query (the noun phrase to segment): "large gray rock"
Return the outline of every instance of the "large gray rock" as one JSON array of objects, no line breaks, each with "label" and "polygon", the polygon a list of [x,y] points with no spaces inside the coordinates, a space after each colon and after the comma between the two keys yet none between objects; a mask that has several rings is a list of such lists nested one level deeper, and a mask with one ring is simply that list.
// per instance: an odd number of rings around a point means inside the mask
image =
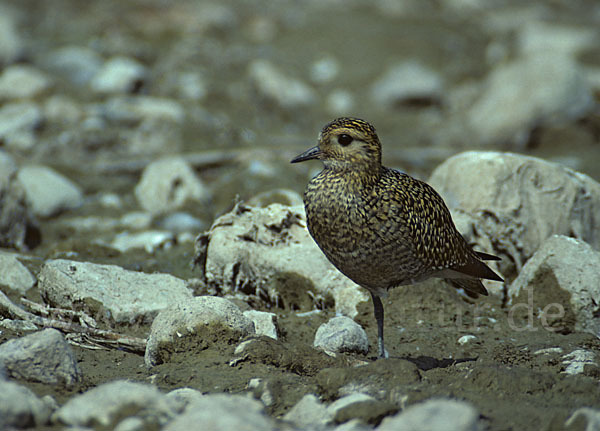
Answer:
[{"label": "large gray rock", "polygon": [[462,133],[468,133],[468,142],[490,143],[510,143],[517,147],[521,147],[526,143],[533,128],[542,124],[578,118],[593,108],[593,93],[579,65],[570,56],[551,51],[541,51],[531,55],[523,56],[505,64],[495,67],[483,83],[483,88],[476,92],[479,96],[464,113],[465,119]]},{"label": "large gray rock", "polygon": [[26,198],[34,214],[41,217],[49,217],[63,210],[79,207],[83,202],[83,195],[81,189],[70,180],[48,167],[37,165],[23,166],[18,172],[17,177],[25,192]]},{"label": "large gray rock", "polygon": [[45,262],[40,269],[38,286],[41,294],[49,303],[63,308],[78,309],[82,308],[88,313],[100,320],[107,319],[112,322],[128,324],[135,322],[149,323],[158,313],[169,305],[181,301],[189,300],[192,296],[184,281],[168,274],[148,274],[126,270],[116,265],[103,265],[58,259]]},{"label": "large gray rock", "polygon": [[172,354],[181,350],[185,351],[189,349],[189,343],[196,345],[207,345],[214,342],[225,340],[223,329],[228,332],[230,338],[238,340],[243,337],[255,333],[254,324],[249,318],[245,317],[237,306],[230,301],[220,297],[202,296],[193,298],[175,304],[162,311],[153,321],[147,343],[145,355],[145,363],[149,367],[168,361]]},{"label": "large gray rock", "polygon": [[22,99],[33,98],[42,93],[50,87],[50,79],[43,73],[37,69],[26,65],[12,65],[3,70],[0,76],[0,100],[15,99]]},{"label": "large gray rock", "polygon": [[17,30],[17,21],[14,12],[5,3],[0,6],[0,67],[11,63],[18,59],[18,57],[22,55],[24,46],[23,41]]},{"label": "large gray rock", "polygon": [[[472,217],[480,236],[485,237],[493,243],[495,248],[507,254],[515,264],[517,273],[548,236],[555,234],[574,236],[587,242],[595,248],[600,250],[600,231],[595,227],[600,226],[600,184],[588,176],[558,165],[537,158],[509,153],[487,152],[465,152],[450,158],[435,169],[428,181],[442,196],[454,215],[465,213]],[[507,265],[508,260],[504,259],[501,265]]]},{"label": "large gray rock", "polygon": [[22,250],[35,246],[30,239],[33,238],[32,232],[37,230],[33,215],[27,205],[24,191],[20,183],[16,180],[17,167],[13,159],[7,154],[0,150],[0,246],[5,247],[12,247]]},{"label": "large gray rock", "polygon": [[81,374],[75,357],[69,345],[61,333],[54,329],[49,328],[17,339],[10,340],[0,345],[0,364],[3,364],[9,376],[30,381],[52,384],[62,384],[70,386],[81,380]]},{"label": "large gray rock", "polygon": [[588,243],[572,238],[556,235],[547,239],[527,262],[518,276],[508,288],[509,306],[528,305],[531,309],[536,322],[540,322],[545,328],[555,331],[585,331],[600,337],[600,317],[598,313],[598,298],[600,298],[600,252],[594,250]]},{"label": "large gray rock", "polygon": [[36,280],[26,267],[18,260],[16,256],[8,253],[0,252],[0,273],[2,276],[0,279],[0,284],[5,286],[12,290],[16,291],[23,294],[33,286]]},{"label": "large gray rock", "polygon": [[[226,293],[250,293],[261,294],[265,292],[273,303],[280,301],[286,306],[301,308],[311,307],[327,298],[334,298],[337,312],[353,317],[357,314],[356,305],[369,299],[366,292],[335,269],[322,253],[307,231],[303,206],[289,207],[274,203],[265,208],[248,207],[239,204],[232,211],[216,219],[210,231],[197,237],[195,262],[203,267],[206,281]],[[302,295],[308,297],[309,305],[302,302]]]},{"label": "large gray rock", "polygon": [[398,430],[407,431],[445,431],[449,430],[458,431],[478,431],[478,420],[479,414],[471,405],[464,402],[448,399],[432,399],[419,404],[413,405],[392,417],[385,418],[376,431],[394,431]]},{"label": "large gray rock", "polygon": [[128,93],[133,91],[142,84],[147,74],[146,68],[138,62],[132,59],[125,57],[114,57],[107,61],[98,71],[91,81],[90,84],[92,90],[99,93]]},{"label": "large gray rock", "polygon": [[254,60],[249,66],[249,76],[251,81],[254,85],[260,97],[267,101],[285,109],[295,109],[305,107],[315,103],[316,99],[316,94],[314,90],[306,84],[297,79],[288,76],[279,70],[276,66],[269,62],[264,60]]},{"label": "large gray rock", "polygon": [[392,107],[400,103],[415,99],[420,100],[438,101],[441,97],[443,89],[443,80],[439,73],[432,70],[413,60],[409,60],[392,66],[374,84],[371,89],[371,96],[376,105]]},{"label": "large gray rock", "polygon": [[365,331],[360,325],[350,318],[345,316],[338,316],[321,325],[317,330],[313,344],[315,348],[320,348],[328,352],[340,353],[345,352],[360,353],[364,354],[368,353],[369,344],[367,335]]},{"label": "large gray rock", "polygon": [[263,406],[259,401],[240,395],[216,394],[210,394],[191,402],[187,407],[184,412],[168,424],[162,431],[186,431],[198,428],[200,423],[203,430],[266,431],[276,429],[274,422],[263,413]]},{"label": "large gray rock", "polygon": [[4,104],[0,109],[0,139],[7,148],[18,150],[26,150],[30,149],[35,145],[36,141],[34,134],[35,130],[44,120],[42,111],[37,104],[27,101],[17,101]]},{"label": "large gray rock", "polygon": [[113,429],[125,420],[136,418],[140,419],[144,429],[158,429],[174,417],[176,412],[166,396],[155,387],[151,385],[120,380],[103,384],[71,399],[52,416],[53,422],[65,425],[87,427],[98,429]]},{"label": "large gray rock", "polygon": [[266,336],[274,339],[278,339],[278,333],[279,331],[278,326],[277,315],[274,313],[266,312],[255,310],[248,310],[243,312],[243,315],[249,319],[254,323],[255,331],[256,335],[262,336]]},{"label": "large gray rock", "polygon": [[306,394],[303,398],[294,405],[283,417],[283,419],[294,424],[297,427],[303,429],[321,429],[326,425],[333,423],[333,412],[329,410],[326,405],[322,403],[314,394]]},{"label": "large gray rock", "polygon": [[48,423],[52,410],[52,404],[49,399],[40,399],[29,389],[16,383],[5,380],[0,377],[0,429],[4,430],[21,429],[30,429],[36,427],[40,427]]},{"label": "large gray rock", "polygon": [[207,201],[210,195],[208,189],[195,174],[189,164],[180,157],[168,157],[149,164],[144,170],[141,178],[135,189],[135,196],[142,207],[153,214],[157,214],[174,211],[190,200],[201,201]]}]

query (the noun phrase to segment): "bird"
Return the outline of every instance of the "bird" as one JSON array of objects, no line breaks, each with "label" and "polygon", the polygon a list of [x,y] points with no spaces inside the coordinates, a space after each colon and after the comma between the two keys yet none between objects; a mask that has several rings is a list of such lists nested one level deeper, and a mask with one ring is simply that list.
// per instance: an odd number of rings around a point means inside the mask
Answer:
[{"label": "bird", "polygon": [[390,357],[384,345],[384,311],[381,298],[387,296],[389,289],[397,286],[414,284],[433,277],[443,279],[473,298],[489,294],[480,279],[503,281],[484,261],[501,259],[496,256],[474,250],[455,227],[449,210],[441,196],[428,184],[400,171],[382,166],[382,147],[374,126],[360,118],[340,117],[325,125],[318,136],[318,144],[292,159],[291,164],[317,159],[323,163],[323,169],[309,181],[303,196],[308,231],[325,256],[339,271],[371,294],[378,335],[378,358]]}]

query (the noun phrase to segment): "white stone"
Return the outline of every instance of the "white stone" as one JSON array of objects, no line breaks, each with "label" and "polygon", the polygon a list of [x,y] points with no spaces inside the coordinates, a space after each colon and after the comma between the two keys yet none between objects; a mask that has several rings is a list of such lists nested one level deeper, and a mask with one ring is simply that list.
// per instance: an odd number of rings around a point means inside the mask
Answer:
[{"label": "white stone", "polygon": [[320,348],[328,352],[338,353],[339,352],[350,352],[366,354],[369,348],[368,338],[366,333],[362,327],[349,317],[343,316],[338,316],[321,325],[317,330],[313,344],[315,348]]},{"label": "white stone", "polygon": [[91,49],[84,46],[68,45],[51,52],[46,60],[50,67],[74,83],[80,85],[88,84],[93,77],[96,76],[103,64],[103,60],[101,56]]},{"label": "white stone", "polygon": [[48,328],[44,330],[30,334],[20,338],[10,340],[0,345],[0,360],[11,377],[49,384],[63,384],[69,387],[81,380],[81,374],[75,357],[69,345],[62,334],[55,329]]},{"label": "white stone", "polygon": [[328,409],[326,405],[322,404],[316,396],[312,394],[305,394],[303,398],[294,405],[283,417],[284,420],[290,422],[300,429],[321,428],[328,424],[332,423],[334,415],[333,412]]},{"label": "white stone", "polygon": [[175,212],[177,213],[168,214],[164,219],[159,222],[160,226],[170,232],[180,233],[187,232],[192,232],[196,233],[204,230],[208,227],[206,223],[190,214],[185,212]]},{"label": "white stone", "polygon": [[269,62],[264,60],[254,60],[249,67],[249,73],[250,79],[261,96],[268,101],[272,102],[285,109],[292,109],[308,106],[316,102],[316,94],[313,89],[299,80],[290,77],[281,72],[276,66]]},{"label": "white stone", "polygon": [[327,109],[330,114],[339,116],[354,109],[356,102],[355,97],[350,91],[341,89],[336,89],[331,92],[327,97],[325,103]]},{"label": "white stone", "polygon": [[535,55],[520,58],[493,69],[485,81],[479,97],[466,112],[466,127],[469,132],[469,142],[498,144],[509,143],[521,147],[525,144],[533,127],[543,124],[569,120],[581,117],[593,107],[593,95],[581,69],[570,57],[552,52],[543,51]]},{"label": "white stone", "polygon": [[173,233],[165,231],[152,230],[148,231],[132,233],[128,232],[122,232],[116,235],[110,245],[112,247],[123,253],[136,249],[144,249],[148,254],[152,254],[157,248],[169,248],[174,243],[175,239]]},{"label": "white stone", "polygon": [[135,189],[135,196],[142,207],[151,213],[156,214],[174,211],[190,200],[205,201],[209,198],[209,192],[207,188],[200,180],[186,161],[178,157],[168,157],[156,161],[148,165],[144,170],[141,178]]},{"label": "white stone", "polygon": [[79,206],[83,203],[83,195],[81,189],[75,183],[48,167],[39,165],[31,165],[22,167],[18,172],[17,178],[23,187],[27,201],[31,207],[34,214],[41,217],[49,217],[63,210],[75,208]]},{"label": "white stone", "polygon": [[464,345],[472,341],[477,339],[477,337],[473,335],[466,335],[462,336],[457,340],[458,344],[463,345]]},{"label": "white stone", "polygon": [[336,312],[353,317],[357,314],[356,306],[361,302],[369,301],[365,291],[340,273],[326,258],[310,236],[306,228],[304,206],[287,207],[276,203],[264,208],[248,207],[239,205],[216,220],[208,233],[199,236],[196,243],[196,262],[204,266],[206,280],[209,285],[218,285],[224,293],[237,292],[248,284],[267,293],[275,304],[280,294],[272,281],[278,277],[292,277],[298,282],[306,280],[315,302],[319,302],[328,297],[334,297]]},{"label": "white stone", "polygon": [[50,84],[49,78],[43,73],[34,67],[19,64],[17,65],[12,65],[4,69],[0,75],[0,100],[5,99],[24,99],[33,98],[39,95],[49,88]]},{"label": "white stone", "polygon": [[263,413],[263,405],[259,401],[240,395],[218,394],[209,394],[190,403],[184,412],[164,427],[162,431],[186,431],[197,429],[200,423],[203,430],[225,430],[248,431],[269,431],[277,429],[273,421]]},{"label": "white stone", "polygon": [[321,84],[327,83],[332,81],[338,76],[339,72],[339,62],[335,58],[331,57],[325,57],[316,61],[311,65],[310,72],[311,78],[313,82]]},{"label": "white stone", "polygon": [[24,44],[17,30],[17,21],[15,15],[12,10],[7,7],[7,3],[0,5],[0,65],[4,65],[12,63],[22,55]]},{"label": "white stone", "polygon": [[134,90],[146,77],[146,68],[135,60],[125,57],[115,57],[105,62],[105,63],[95,75],[90,82],[90,86],[93,91],[100,93],[128,93]]},{"label": "white stone", "polygon": [[40,125],[43,120],[42,111],[35,103],[27,101],[6,103],[0,109],[0,138],[7,147],[17,149],[30,149],[35,143],[33,132]]},{"label": "white stone", "polygon": [[509,153],[489,152],[465,152],[449,158],[434,170],[428,182],[442,196],[452,212],[454,217],[462,212],[466,213],[477,222],[477,230],[480,236],[490,238],[509,255],[519,271],[524,263],[540,247],[544,240],[554,234],[575,236],[587,242],[595,248],[600,250],[600,230],[594,227],[600,226],[600,184],[586,175],[537,158]]},{"label": "white stone", "polygon": [[478,420],[479,414],[470,404],[463,402],[450,399],[432,399],[411,406],[394,416],[385,418],[377,429],[377,431],[395,431],[399,430],[406,431],[445,431],[449,430],[458,431],[478,431]]},{"label": "white stone", "polygon": [[6,286],[10,289],[18,292],[23,295],[35,284],[36,280],[26,267],[18,260],[16,256],[6,253],[0,252],[0,274],[2,274],[0,281],[0,284]]},{"label": "white stone", "polygon": [[260,335],[269,337],[274,339],[278,339],[278,328],[277,315],[274,313],[264,312],[256,310],[243,311],[243,315],[248,318],[254,323],[256,335]]},{"label": "white stone", "polygon": [[517,42],[519,54],[525,56],[534,55],[539,52],[544,51],[569,55],[574,57],[587,49],[592,49],[597,45],[598,37],[598,32],[595,28],[579,26],[569,26],[539,21],[530,21],[519,27],[518,26]]},{"label": "white stone", "polygon": [[124,324],[136,322],[150,322],[161,310],[178,301],[189,301],[193,294],[187,289],[185,281],[168,274],[148,274],[126,270],[116,265],[103,265],[58,259],[46,261],[42,266],[38,278],[38,287],[42,295],[51,303],[63,308],[78,308],[83,306],[86,311],[98,320],[107,319],[112,322]]},{"label": "white stone", "polygon": [[443,90],[443,80],[440,74],[427,67],[413,60],[409,60],[404,62],[393,65],[375,82],[371,88],[371,97],[374,103],[379,105],[392,107],[397,104],[410,99],[440,100]]},{"label": "white stone", "polygon": [[51,406],[40,399],[29,389],[16,383],[0,378],[0,429],[4,430],[23,429],[29,429],[46,425],[49,421],[50,416],[52,412]]},{"label": "white stone", "polygon": [[228,300],[220,297],[205,296],[191,298],[170,306],[157,315],[152,324],[147,342],[145,356],[145,363],[149,367],[168,361],[172,352],[176,351],[174,345],[184,337],[196,337],[200,339],[211,335],[211,327],[219,330],[228,329],[234,337],[239,339],[245,336],[255,333],[254,325],[252,321],[243,315],[237,306]]},{"label": "white stone", "polygon": [[188,405],[193,402],[205,396],[201,391],[187,387],[176,389],[166,394],[166,397],[177,413],[183,412]]},{"label": "white stone", "polygon": [[563,361],[562,362],[566,367],[564,371],[565,374],[575,375],[584,373],[585,369],[585,365],[593,365],[597,367],[598,365],[596,354],[592,351],[580,349],[577,349],[568,354],[562,356]]},{"label": "white stone", "polygon": [[97,429],[113,429],[122,421],[127,418],[136,417],[144,421],[145,429],[159,429],[175,416],[175,412],[166,396],[155,387],[150,385],[119,380],[98,386],[72,398],[53,415],[53,421],[70,426],[85,426]]},{"label": "white stone", "polygon": [[114,96],[106,101],[102,107],[102,111],[105,116],[111,120],[123,122],[140,122],[146,120],[159,121],[163,121],[175,124],[180,124],[184,122],[186,115],[183,106],[177,101],[172,99],[148,96]]},{"label": "white stone", "polygon": [[[600,316],[598,316],[598,298],[600,298],[600,284],[598,280],[600,264],[600,252],[594,250],[589,244],[576,239],[560,235],[554,235],[547,239],[527,262],[517,277],[509,287],[508,294],[510,299],[508,304],[512,305],[523,291],[531,289],[537,318],[542,320],[542,325],[548,325],[548,315],[562,314],[561,318],[567,313],[573,313],[576,319],[575,326],[567,329],[571,331],[585,331],[600,337]],[[568,298],[568,302],[556,302],[559,297]],[[560,291],[565,292],[561,296]]]},{"label": "white stone", "polygon": [[596,431],[600,430],[600,410],[587,407],[583,407],[578,409],[569,417],[565,423],[565,427],[571,427],[579,417],[584,417],[587,421],[585,431]]}]

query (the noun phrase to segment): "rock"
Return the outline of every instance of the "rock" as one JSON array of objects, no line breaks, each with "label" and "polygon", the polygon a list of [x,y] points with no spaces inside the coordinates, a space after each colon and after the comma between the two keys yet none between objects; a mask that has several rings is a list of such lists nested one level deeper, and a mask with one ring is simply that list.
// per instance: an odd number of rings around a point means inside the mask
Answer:
[{"label": "rock", "polygon": [[148,274],[126,270],[116,265],[103,265],[58,259],[46,261],[41,267],[38,277],[38,287],[41,295],[51,304],[67,309],[82,309],[99,320],[107,320],[112,323],[128,324],[136,322],[149,323],[161,310],[178,301],[189,301],[192,296],[184,281],[168,274]]},{"label": "rock", "polygon": [[33,216],[26,203],[25,194],[21,185],[16,178],[17,167],[13,159],[5,153],[0,150],[0,246],[10,248],[15,248],[19,250],[26,250],[35,247],[40,241],[39,230]]},{"label": "rock", "polygon": [[103,58],[93,50],[84,46],[69,45],[52,52],[48,55],[47,62],[49,67],[72,82],[77,85],[84,85],[89,83],[93,77],[97,75],[103,64]]},{"label": "rock", "polygon": [[150,385],[120,380],[103,384],[87,391],[70,399],[52,416],[53,422],[71,426],[83,426],[95,429],[114,429],[123,421],[130,418],[137,418],[143,421],[144,429],[159,429],[175,416],[175,412],[166,396],[155,387]]},{"label": "rock", "polygon": [[166,398],[177,413],[181,413],[186,409],[188,405],[197,400],[205,396],[200,391],[190,388],[186,387],[173,390],[166,394]]},{"label": "rock", "polygon": [[564,425],[566,427],[570,427],[575,424],[578,418],[582,417],[586,419],[586,426],[585,431],[598,431],[600,428],[600,410],[587,407],[583,407],[576,410],[567,420]]},{"label": "rock", "polygon": [[570,57],[543,50],[537,54],[518,59],[493,69],[485,81],[479,97],[466,112],[466,126],[470,142],[496,144],[511,143],[518,148],[522,148],[527,141],[533,127],[548,123],[554,124],[558,121],[577,119],[589,112],[593,105],[593,94],[580,68]]},{"label": "rock", "polygon": [[380,401],[369,395],[357,392],[343,397],[330,404],[327,409],[331,414],[335,423],[343,423],[354,419],[358,419],[362,422],[377,425],[383,417],[396,413],[400,409],[389,402]]},{"label": "rock", "polygon": [[190,403],[184,412],[164,427],[162,431],[186,431],[197,428],[198,424],[202,424],[202,429],[209,430],[263,431],[276,430],[275,423],[263,413],[263,405],[258,401],[241,395],[211,394],[205,396]]},{"label": "rock", "polygon": [[174,212],[176,213],[169,214],[163,219],[158,222],[158,225],[170,232],[178,233],[187,232],[197,232],[205,230],[208,227],[204,221],[195,217],[188,213],[184,212]]},{"label": "rock", "polygon": [[243,315],[249,319],[254,323],[255,331],[256,335],[262,336],[266,336],[274,339],[278,339],[278,335],[279,331],[278,328],[277,315],[274,313],[265,312],[254,310],[243,311]]},{"label": "rock", "polygon": [[566,333],[577,331],[584,331],[600,336],[600,315],[598,315],[598,299],[600,295],[600,286],[598,282],[598,268],[600,268],[600,252],[593,250],[589,244],[579,240],[559,235],[549,237],[527,262],[518,276],[508,288],[509,304],[513,310],[518,307],[525,307],[541,324],[544,329]]},{"label": "rock", "polygon": [[289,207],[273,204],[265,208],[255,208],[238,204],[232,211],[216,219],[210,231],[199,236],[196,241],[195,263],[204,268],[204,274],[207,284],[225,293],[254,294],[265,292],[272,303],[293,309],[310,310],[327,298],[334,297],[337,313],[355,317],[357,304],[368,300],[367,294],[359,287],[336,270],[319,249],[307,231],[303,206]]},{"label": "rock", "polygon": [[154,230],[139,232],[134,233],[124,232],[118,233],[109,245],[123,253],[135,249],[143,249],[147,252],[145,253],[152,254],[156,248],[163,248],[167,249],[171,247],[175,241],[174,235],[170,232]]},{"label": "rock", "polygon": [[356,104],[355,96],[349,91],[342,89],[336,89],[329,93],[326,99],[325,104],[327,111],[334,116],[341,116],[348,112],[353,110]]},{"label": "rock", "polygon": [[588,49],[592,49],[596,46],[598,34],[596,29],[577,26],[568,26],[534,20],[517,27],[517,45],[520,55],[525,56],[533,55],[543,51],[575,57]]},{"label": "rock", "polygon": [[178,157],[167,157],[149,164],[144,170],[141,178],[135,189],[135,195],[139,203],[145,210],[155,214],[165,213],[176,210],[189,200],[204,201],[209,200],[209,192],[207,188],[200,180],[186,161]]},{"label": "rock", "polygon": [[414,101],[427,101],[430,103],[439,103],[443,90],[443,80],[439,73],[413,60],[409,60],[391,66],[373,85],[371,89],[371,98],[376,105],[393,107],[399,104]]},{"label": "rock", "polygon": [[309,106],[315,103],[317,97],[313,89],[297,79],[291,78],[284,74],[271,63],[264,60],[254,60],[249,67],[249,76],[260,97],[268,102],[273,103],[281,108],[291,110]]},{"label": "rock", "polygon": [[41,427],[48,424],[52,409],[51,403],[47,402],[39,398],[29,389],[16,383],[5,380],[0,377],[0,429],[4,430],[23,429],[28,429],[36,427]]},{"label": "rock", "polygon": [[23,53],[23,42],[17,30],[17,26],[14,14],[4,3],[0,8],[0,67],[15,62]]},{"label": "rock", "polygon": [[592,351],[580,349],[577,349],[568,354],[562,356],[563,361],[562,362],[566,368],[563,372],[570,375],[582,374],[585,370],[585,365],[592,365],[598,367],[598,363],[597,361],[596,354]]},{"label": "rock", "polygon": [[44,73],[33,67],[25,65],[12,65],[3,70],[0,76],[0,100],[15,99],[27,99],[36,97],[42,93],[50,87],[50,80]]},{"label": "rock", "polygon": [[311,80],[316,83],[320,84],[324,84],[328,83],[332,81],[338,76],[340,67],[339,62],[335,58],[331,57],[324,57],[312,63],[310,70]]},{"label": "rock", "polygon": [[457,343],[461,345],[464,345],[469,343],[477,339],[477,337],[473,335],[469,334],[468,335],[464,335],[459,338],[458,337]]},{"label": "rock", "polygon": [[444,431],[448,430],[459,431],[475,431],[479,430],[478,423],[479,414],[470,404],[463,402],[450,399],[432,399],[409,407],[398,414],[392,417],[385,418],[376,431],[393,431],[397,430],[410,431]]},{"label": "rock", "polygon": [[41,217],[49,217],[56,214],[61,211],[78,207],[83,203],[83,195],[81,189],[75,184],[49,167],[38,165],[29,165],[21,168],[17,174],[17,178],[24,190],[26,198],[34,214]]},{"label": "rock", "polygon": [[132,123],[146,121],[160,121],[175,124],[180,124],[184,122],[185,118],[185,111],[179,102],[171,99],[146,96],[116,96],[109,99],[101,108],[103,115],[112,121],[127,123]]},{"label": "rock", "polygon": [[333,412],[328,409],[326,405],[322,404],[316,396],[312,394],[306,394],[303,398],[294,405],[283,417],[284,420],[290,422],[300,429],[320,429],[333,422]]},{"label": "rock", "polygon": [[[586,241],[596,249],[600,249],[600,231],[593,226],[600,226],[600,185],[588,176],[540,159],[509,153],[487,152],[465,152],[449,158],[434,170],[428,182],[441,194],[454,215],[466,213],[477,222],[477,231],[481,237],[492,238],[497,249],[505,251],[516,266],[516,272],[520,272],[523,264],[541,245],[544,240],[554,234],[571,235]],[[503,259],[500,265],[507,265],[509,260]],[[471,242],[477,238],[468,238]],[[482,251],[494,251],[478,248]]]},{"label": "rock", "polygon": [[191,346],[206,346],[211,342],[227,340],[222,331],[227,331],[230,339],[239,339],[245,336],[255,333],[254,325],[251,320],[244,316],[237,306],[224,298],[209,296],[199,296],[175,304],[162,311],[153,321],[147,343],[145,355],[145,363],[149,367],[168,361],[173,353],[188,350]]},{"label": "rock", "polygon": [[285,206],[299,206],[303,205],[303,201],[302,196],[293,190],[285,189],[275,189],[260,193],[254,196],[247,201],[248,206],[265,208],[274,202]]},{"label": "rock", "polygon": [[61,124],[72,124],[82,120],[83,114],[83,109],[75,100],[63,95],[54,95],[47,98],[43,107],[43,115],[49,122],[53,122]]},{"label": "rock", "polygon": [[0,283],[5,286],[14,291],[16,291],[23,295],[35,284],[36,280],[26,267],[18,260],[16,256],[6,253],[0,251],[0,273],[2,276]]},{"label": "rock", "polygon": [[322,324],[317,330],[313,344],[315,348],[321,348],[327,352],[341,353],[345,352],[366,354],[369,349],[368,337],[364,329],[350,318],[345,316],[331,318],[327,323]]},{"label": "rock", "polygon": [[138,62],[130,58],[124,57],[114,57],[104,63],[104,64],[90,81],[90,86],[93,91],[99,93],[131,93],[136,92],[139,88],[143,84],[147,74],[146,68]]},{"label": "rock", "polygon": [[34,132],[36,128],[40,126],[43,120],[42,113],[39,107],[34,103],[26,101],[14,102],[5,104],[0,109],[0,139],[8,148],[19,150],[26,150],[32,148],[35,144]]},{"label": "rock", "polygon": [[10,340],[0,345],[0,361],[4,366],[11,377],[49,384],[62,384],[68,387],[81,380],[81,374],[75,357],[68,343],[60,332],[51,328],[49,328],[20,338]]}]

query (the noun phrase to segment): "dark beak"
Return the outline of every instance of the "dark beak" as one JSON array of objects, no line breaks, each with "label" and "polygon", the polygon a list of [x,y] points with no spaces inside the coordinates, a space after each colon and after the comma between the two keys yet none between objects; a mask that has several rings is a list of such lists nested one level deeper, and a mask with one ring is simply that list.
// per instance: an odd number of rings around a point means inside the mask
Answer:
[{"label": "dark beak", "polygon": [[291,160],[291,163],[296,163],[314,159],[319,159],[321,155],[321,151],[318,145],[309,149],[303,153],[297,156]]}]

